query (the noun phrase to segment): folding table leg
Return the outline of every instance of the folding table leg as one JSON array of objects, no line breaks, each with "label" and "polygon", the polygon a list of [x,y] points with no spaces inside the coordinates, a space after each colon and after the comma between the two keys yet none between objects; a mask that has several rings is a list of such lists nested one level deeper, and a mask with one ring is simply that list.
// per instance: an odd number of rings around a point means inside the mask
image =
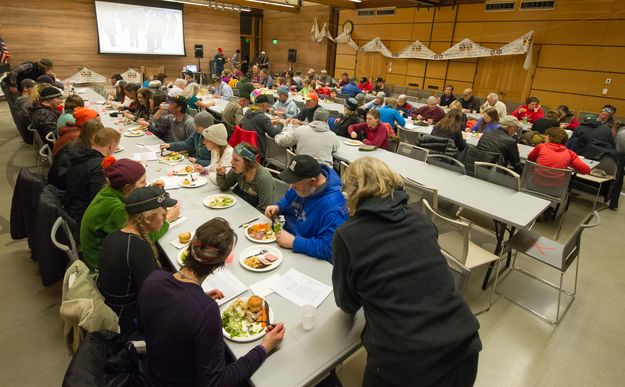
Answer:
[{"label": "folding table leg", "polygon": [[[494,254],[498,256],[502,248],[503,240],[505,236],[506,224],[496,220],[494,220],[495,230],[496,239],[497,241],[495,249]],[[490,276],[495,265],[491,262],[488,267],[483,281],[482,290],[487,290]]]}]

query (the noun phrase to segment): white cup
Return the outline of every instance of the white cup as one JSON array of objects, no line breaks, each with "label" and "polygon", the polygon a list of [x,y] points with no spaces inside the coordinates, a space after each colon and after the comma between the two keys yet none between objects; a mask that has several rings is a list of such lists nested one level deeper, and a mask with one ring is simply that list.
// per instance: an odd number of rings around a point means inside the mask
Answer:
[{"label": "white cup", "polygon": [[310,330],[314,328],[316,309],[314,305],[307,304],[302,306],[302,327],[306,330]]}]

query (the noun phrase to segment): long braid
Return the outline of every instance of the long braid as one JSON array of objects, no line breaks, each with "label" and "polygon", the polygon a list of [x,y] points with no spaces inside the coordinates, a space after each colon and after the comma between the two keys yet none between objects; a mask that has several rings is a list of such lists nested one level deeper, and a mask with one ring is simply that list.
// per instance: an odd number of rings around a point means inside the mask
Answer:
[{"label": "long braid", "polygon": [[153,253],[153,257],[159,268],[161,268],[160,262],[157,260],[158,255],[158,251],[155,245],[149,236],[149,233],[146,229],[146,220],[153,215],[156,211],[148,211],[134,216],[128,221],[133,223],[137,228],[142,239],[147,242],[150,246]]}]

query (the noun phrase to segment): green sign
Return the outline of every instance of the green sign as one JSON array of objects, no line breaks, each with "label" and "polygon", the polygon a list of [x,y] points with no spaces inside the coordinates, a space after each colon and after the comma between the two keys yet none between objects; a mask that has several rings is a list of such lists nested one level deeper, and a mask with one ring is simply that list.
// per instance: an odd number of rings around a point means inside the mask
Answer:
[{"label": "green sign", "polygon": [[278,44],[278,40],[277,39],[273,39],[272,42],[274,45]]}]

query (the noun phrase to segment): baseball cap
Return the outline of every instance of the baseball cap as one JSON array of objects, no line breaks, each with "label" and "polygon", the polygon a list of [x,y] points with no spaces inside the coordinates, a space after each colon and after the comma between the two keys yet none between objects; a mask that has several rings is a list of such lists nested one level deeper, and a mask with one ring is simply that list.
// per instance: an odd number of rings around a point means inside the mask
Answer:
[{"label": "baseball cap", "polygon": [[125,200],[125,206],[127,214],[138,214],[161,207],[166,208],[175,206],[177,204],[177,200],[170,198],[169,194],[160,187],[154,186],[148,186],[135,189],[131,193]]},{"label": "baseball cap", "polygon": [[352,111],[354,111],[359,108],[358,101],[354,98],[353,97],[348,99],[345,102],[345,107]]},{"label": "baseball cap", "polygon": [[259,94],[255,99],[255,104],[266,103],[270,103],[269,97],[268,96],[264,94]]},{"label": "baseball cap", "polygon": [[327,122],[329,118],[330,114],[328,110],[321,108],[319,108],[315,110],[313,117],[313,121],[318,121]]},{"label": "baseball cap", "polygon": [[513,126],[517,127],[521,127],[520,126],[519,120],[515,117],[510,115],[506,115],[503,119],[500,120],[500,126],[505,128]]},{"label": "baseball cap", "polygon": [[383,81],[385,80],[381,77],[378,77],[376,80],[376,82],[381,83],[385,82]]},{"label": "baseball cap", "polygon": [[310,155],[296,155],[291,161],[289,165],[279,176],[281,180],[289,184],[293,184],[305,179],[310,178],[318,177],[321,172],[321,167],[318,161]]},{"label": "baseball cap", "polygon": [[317,102],[319,101],[319,98],[317,94],[313,92],[311,92],[305,97],[305,101],[314,100]]}]

